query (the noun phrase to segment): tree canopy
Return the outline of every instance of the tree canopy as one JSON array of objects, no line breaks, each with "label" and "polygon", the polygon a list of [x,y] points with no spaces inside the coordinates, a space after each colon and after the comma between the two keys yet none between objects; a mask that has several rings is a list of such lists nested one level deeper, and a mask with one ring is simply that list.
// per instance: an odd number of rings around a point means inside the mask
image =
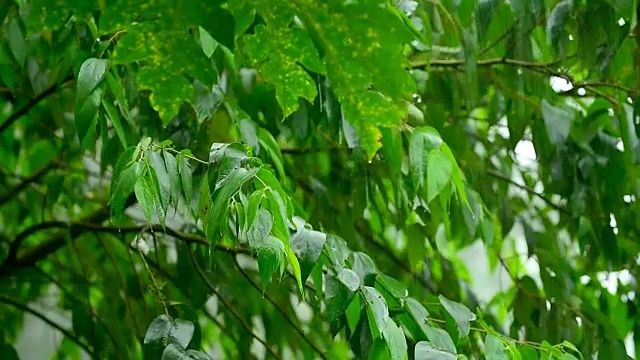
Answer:
[{"label": "tree canopy", "polygon": [[400,0],[182,1],[161,0],[3,0],[0,4],[0,356],[4,359],[388,359],[398,360],[513,359],[624,359],[640,350],[640,303],[635,294],[640,267],[639,217],[640,107],[640,8],[634,0]]}]

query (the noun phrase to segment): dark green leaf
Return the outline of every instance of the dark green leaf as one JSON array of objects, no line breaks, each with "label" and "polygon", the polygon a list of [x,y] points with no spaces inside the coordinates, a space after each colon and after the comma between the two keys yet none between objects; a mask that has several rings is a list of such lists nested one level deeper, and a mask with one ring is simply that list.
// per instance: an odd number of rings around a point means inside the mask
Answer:
[{"label": "dark green leaf", "polygon": [[360,280],[356,273],[348,269],[340,269],[337,275],[330,271],[327,276],[325,293],[328,318],[329,322],[333,323],[339,319],[344,313],[354,296],[356,291],[360,286]]},{"label": "dark green leaf", "polygon": [[263,285],[266,285],[277,270],[282,273],[286,264],[285,246],[280,240],[272,236],[268,236],[257,252],[259,269]]},{"label": "dark green leaf", "polygon": [[143,164],[136,162],[123,169],[118,178],[114,179],[115,186],[112,186],[110,197],[111,210],[113,215],[118,219],[123,213],[125,202],[128,196],[132,193],[137,182],[143,172]]}]

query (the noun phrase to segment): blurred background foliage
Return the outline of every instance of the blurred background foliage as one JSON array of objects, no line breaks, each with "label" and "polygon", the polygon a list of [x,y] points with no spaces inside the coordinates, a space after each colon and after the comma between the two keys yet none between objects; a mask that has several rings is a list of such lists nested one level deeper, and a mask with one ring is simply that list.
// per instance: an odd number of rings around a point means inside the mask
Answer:
[{"label": "blurred background foliage", "polygon": [[613,359],[638,358],[640,329],[636,291],[638,270],[638,196],[640,60],[637,0],[477,0],[235,1],[7,0],[0,2],[0,354],[5,359],[155,358],[384,359]]}]

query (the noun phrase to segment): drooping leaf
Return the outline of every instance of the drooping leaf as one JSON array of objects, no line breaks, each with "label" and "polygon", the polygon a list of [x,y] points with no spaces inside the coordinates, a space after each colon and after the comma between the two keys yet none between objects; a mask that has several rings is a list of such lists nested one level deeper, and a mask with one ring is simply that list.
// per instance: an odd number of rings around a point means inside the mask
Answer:
[{"label": "drooping leaf", "polygon": [[271,231],[273,224],[272,216],[264,209],[260,208],[255,215],[247,231],[247,238],[249,245],[253,248],[260,248],[267,239]]},{"label": "drooping leaf", "polygon": [[168,337],[167,341],[179,344],[183,348],[187,348],[194,334],[195,327],[193,323],[189,321],[180,318],[172,320],[171,327],[167,336]]},{"label": "drooping leaf", "polygon": [[554,145],[563,145],[568,138],[572,122],[575,116],[568,110],[553,106],[544,99],[541,106],[542,108],[542,114],[549,138]]},{"label": "drooping leaf", "polygon": [[452,316],[459,328],[461,332],[464,336],[468,336],[470,329],[470,322],[476,319],[475,315],[466,307],[462,304],[449,300],[440,294],[439,299],[441,303],[448,313]]},{"label": "drooping leaf", "polygon": [[416,189],[421,189],[424,185],[428,175],[428,168],[427,170],[429,154],[433,150],[439,150],[443,142],[439,134],[434,129],[427,127],[415,129],[411,136],[409,148],[409,164],[411,173]]},{"label": "drooping leaf", "polygon": [[376,327],[372,329],[372,335],[375,337],[380,334],[386,327],[389,320],[389,310],[383,296],[374,288],[367,286],[362,286],[362,292],[363,300],[366,305],[367,316],[369,317],[371,325]]},{"label": "drooping leaf", "polygon": [[387,343],[393,360],[404,360],[407,353],[408,346],[406,340],[404,333],[400,327],[394,321],[390,319],[382,333],[383,337]]},{"label": "drooping leaf", "polygon": [[356,273],[348,269],[341,269],[337,275],[331,272],[327,275],[325,295],[329,323],[333,323],[337,321],[347,308],[354,297],[356,291],[360,286],[360,280]]},{"label": "drooping leaf", "polygon": [[115,186],[112,186],[110,197],[111,211],[115,218],[119,218],[123,213],[125,202],[128,196],[132,193],[137,182],[143,172],[143,164],[136,162],[123,169],[118,178],[114,179]]},{"label": "drooping leaf", "polygon": [[152,217],[155,208],[154,203],[154,195],[153,186],[149,177],[150,176],[143,176],[138,178],[135,184],[134,189],[137,201],[142,209],[146,219],[149,223],[152,221]]},{"label": "drooping leaf", "polygon": [[151,345],[162,344],[164,338],[168,335],[171,330],[173,323],[173,319],[169,316],[164,314],[157,317],[153,320],[149,326],[145,335],[144,342],[145,345]]},{"label": "drooping leaf", "polygon": [[301,228],[292,238],[290,244],[293,251],[299,259],[300,263],[302,281],[305,282],[319,258],[326,242],[326,234],[318,231]]},{"label": "drooping leaf", "polygon": [[453,165],[449,159],[439,151],[431,151],[427,157],[427,165],[426,174],[427,178],[426,199],[427,203],[431,202],[443,189],[447,185],[450,183],[453,169]]},{"label": "drooping leaf", "polygon": [[267,284],[275,272],[283,269],[286,264],[286,257],[284,244],[278,239],[272,236],[269,236],[257,251],[259,270],[263,285]]}]

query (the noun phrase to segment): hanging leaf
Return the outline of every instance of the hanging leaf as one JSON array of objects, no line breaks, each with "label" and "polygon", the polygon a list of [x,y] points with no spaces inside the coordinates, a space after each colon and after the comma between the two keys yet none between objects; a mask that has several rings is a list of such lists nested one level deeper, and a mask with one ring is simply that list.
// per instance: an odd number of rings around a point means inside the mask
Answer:
[{"label": "hanging leaf", "polygon": [[427,203],[431,202],[450,182],[453,169],[453,165],[450,160],[439,151],[431,151],[427,158],[427,166],[426,173],[427,177],[426,198]]},{"label": "hanging leaf", "polygon": [[365,285],[362,289],[362,296],[366,306],[367,316],[369,317],[371,325],[376,327],[371,329],[374,337],[382,333],[386,326],[389,319],[389,311],[386,303],[382,295],[374,288]]},{"label": "hanging leaf", "polygon": [[260,274],[263,285],[267,284],[275,272],[279,270],[281,273],[286,264],[284,244],[278,239],[272,236],[268,236],[257,252],[259,269]]},{"label": "hanging leaf", "polygon": [[328,318],[329,323],[334,323],[342,316],[349,305],[360,285],[360,280],[356,273],[348,269],[340,269],[337,275],[330,271],[327,276],[325,293]]},{"label": "hanging leaf", "polygon": [[300,262],[301,274],[302,281],[305,282],[319,258],[322,252],[326,239],[326,234],[318,231],[302,228],[293,236],[290,242],[292,250],[296,255]]},{"label": "hanging leaf", "polygon": [[388,346],[393,360],[404,360],[408,350],[406,339],[403,331],[393,320],[389,320],[382,334]]},{"label": "hanging leaf", "polygon": [[459,328],[461,332],[464,336],[468,336],[470,329],[470,322],[476,319],[474,314],[465,306],[459,303],[451,301],[440,294],[439,299],[441,303],[447,312],[452,316]]}]

